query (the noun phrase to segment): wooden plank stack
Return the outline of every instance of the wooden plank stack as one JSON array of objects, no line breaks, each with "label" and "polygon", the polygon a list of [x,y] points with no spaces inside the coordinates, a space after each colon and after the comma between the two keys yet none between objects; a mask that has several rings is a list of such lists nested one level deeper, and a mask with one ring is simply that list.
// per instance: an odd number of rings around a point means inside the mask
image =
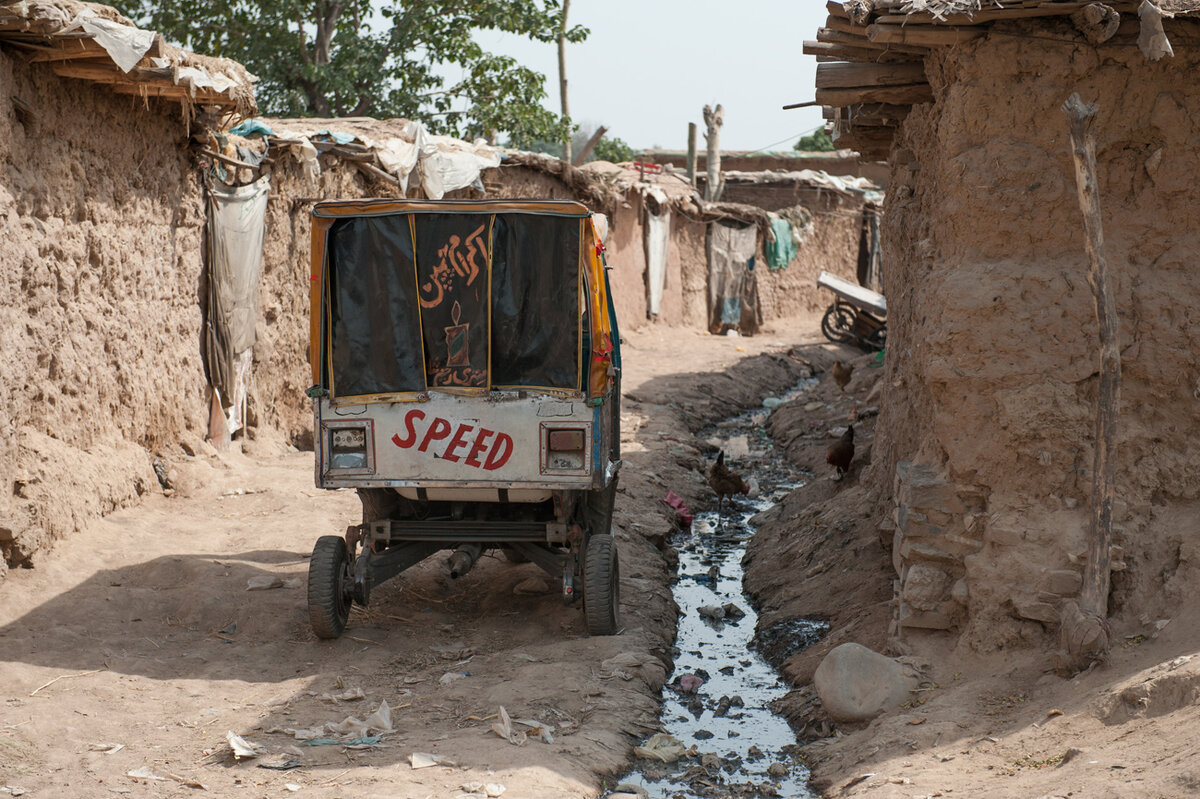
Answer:
[{"label": "wooden plank stack", "polygon": [[[897,129],[913,104],[933,102],[933,93],[924,73],[924,58],[936,48],[961,46],[986,35],[993,24],[1012,20],[1080,15],[1094,0],[843,0],[828,0],[826,25],[817,32],[816,41],[804,41],[803,52],[818,58],[815,101],[823,106],[836,145],[857,150],[866,158],[887,159]],[[1200,11],[1200,0],[1159,0],[1160,7],[1176,13]],[[1136,20],[1138,0],[1102,0],[1104,6]]]}]

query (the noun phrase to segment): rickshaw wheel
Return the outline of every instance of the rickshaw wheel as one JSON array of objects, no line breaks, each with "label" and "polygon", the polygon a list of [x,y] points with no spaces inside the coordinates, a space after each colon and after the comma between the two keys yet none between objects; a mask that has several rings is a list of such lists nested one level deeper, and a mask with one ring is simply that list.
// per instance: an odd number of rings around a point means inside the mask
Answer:
[{"label": "rickshaw wheel", "polygon": [[323,639],[334,639],[340,636],[346,627],[352,602],[350,591],[352,584],[348,554],[345,541],[338,536],[322,536],[317,541],[310,560],[308,580],[308,603],[311,624],[316,635]]},{"label": "rickshaw wheel", "polygon": [[827,309],[821,323],[821,329],[826,338],[836,343],[852,343],[857,339],[854,332],[855,314],[851,307],[840,302],[836,302]]},{"label": "rickshaw wheel", "polygon": [[619,562],[617,550],[613,536],[608,534],[591,535],[587,544],[584,568],[584,610],[589,635],[614,635],[618,629],[619,603]]}]

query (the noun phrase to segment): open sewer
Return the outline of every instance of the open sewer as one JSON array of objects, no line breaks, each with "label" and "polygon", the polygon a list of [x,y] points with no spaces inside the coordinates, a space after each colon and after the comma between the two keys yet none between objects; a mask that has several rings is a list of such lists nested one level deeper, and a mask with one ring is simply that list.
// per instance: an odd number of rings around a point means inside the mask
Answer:
[{"label": "open sewer", "polygon": [[[637,786],[652,799],[691,799],[698,797],[813,797],[806,784],[810,773],[798,757],[794,734],[785,720],[771,712],[769,704],[790,690],[776,671],[752,646],[758,616],[744,592],[742,560],[747,542],[756,531],[749,520],[804,483],[806,476],[796,470],[778,453],[765,429],[766,409],[757,409],[702,431],[698,437],[726,450],[726,461],[747,479],[760,482],[758,499],[736,498],[720,515],[713,510],[698,514],[689,533],[680,534],[674,542],[679,554],[678,578],[673,590],[680,614],[675,650],[675,668],[663,689],[661,711],[662,733],[641,742],[650,752],[688,749],[688,754],[670,763],[654,758],[639,758],[637,770],[617,782],[622,786]],[[819,639],[829,627],[825,622],[798,620],[764,632],[773,647],[782,647],[788,657]],[[789,399],[808,390],[815,381],[806,381],[787,395]]]}]

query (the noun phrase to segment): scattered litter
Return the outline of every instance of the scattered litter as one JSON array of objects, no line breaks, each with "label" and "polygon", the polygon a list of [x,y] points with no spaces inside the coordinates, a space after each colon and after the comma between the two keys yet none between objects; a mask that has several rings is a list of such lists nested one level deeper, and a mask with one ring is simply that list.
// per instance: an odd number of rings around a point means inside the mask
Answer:
[{"label": "scattered litter", "polygon": [[89,744],[88,750],[102,752],[105,754],[113,754],[123,749],[125,745],[120,743],[104,742]]},{"label": "scattered litter", "polygon": [[689,754],[687,748],[677,739],[672,736],[662,733],[655,733],[645,744],[635,748],[635,755],[641,759],[654,759],[666,763],[672,763]]},{"label": "scattered litter", "polygon": [[185,786],[202,790],[208,790],[206,786],[198,781],[193,779],[180,776],[172,773],[168,773],[168,777]]},{"label": "scattered litter", "polygon": [[366,696],[362,689],[358,687],[353,687],[336,694],[329,693],[320,694],[319,699],[326,701],[341,702],[358,700],[366,698]]},{"label": "scattered litter", "polygon": [[0,793],[7,793],[14,797],[21,796],[29,792],[27,789],[17,786],[11,785],[7,785],[3,786],[0,786]]},{"label": "scattered litter", "polygon": [[675,521],[681,529],[686,530],[692,526],[695,517],[686,504],[683,499],[672,490],[668,490],[666,496],[661,500],[675,515]]},{"label": "scattered litter", "polygon": [[374,747],[380,743],[381,739],[379,736],[364,736],[347,740],[342,740],[326,737],[316,738],[300,741],[303,746],[326,746],[339,745],[357,749]]},{"label": "scattered litter", "polygon": [[228,730],[225,737],[236,761],[245,758],[253,758],[259,756],[259,751],[250,743],[240,736]]},{"label": "scattered litter", "polygon": [[257,767],[266,769],[284,771],[294,769],[301,766],[301,761],[291,758],[285,759],[277,756],[275,759],[268,761],[260,761],[257,765]]},{"label": "scattered litter", "polygon": [[284,788],[290,792],[297,792],[301,790],[302,786],[298,784],[292,783],[285,783]]},{"label": "scattered litter", "polygon": [[481,795],[489,797],[500,797],[507,789],[503,784],[474,782],[461,784],[460,789],[468,794],[475,795]]},{"label": "scattered litter", "polygon": [[435,754],[428,753],[414,752],[409,756],[410,764],[413,769],[425,768],[439,765],[452,767],[456,765],[453,761]]},{"label": "scattered litter", "polygon": [[152,781],[167,781],[169,778],[155,774],[149,767],[141,767],[127,772],[126,776],[136,779]]},{"label": "scattered litter", "polygon": [[467,676],[467,672],[445,672],[439,680],[439,683],[443,685],[448,685]]},{"label": "scattered litter", "polygon": [[515,653],[509,657],[512,660],[528,662],[539,662],[539,659],[531,655],[524,653]]},{"label": "scattered litter", "polygon": [[284,584],[284,580],[277,575],[257,575],[249,579],[247,585],[247,591],[262,590],[268,590],[282,587]]},{"label": "scattered litter", "polygon": [[749,441],[747,435],[737,435],[729,438],[725,446],[726,454],[728,458],[735,460],[743,459],[749,456],[750,452]]},{"label": "scattered litter", "polygon": [[521,724],[530,728],[529,734],[548,744],[553,742],[553,738],[550,726],[534,719],[513,719],[511,723]]},{"label": "scattered litter", "polygon": [[240,496],[257,494],[266,492],[266,489],[252,489],[238,488],[236,489],[228,490],[222,493],[217,498],[221,499],[234,496]]},{"label": "scattered litter", "polygon": [[527,739],[526,733],[513,729],[512,722],[505,708],[501,705],[498,712],[499,720],[491,726],[491,730],[514,745],[520,746],[526,743]]}]

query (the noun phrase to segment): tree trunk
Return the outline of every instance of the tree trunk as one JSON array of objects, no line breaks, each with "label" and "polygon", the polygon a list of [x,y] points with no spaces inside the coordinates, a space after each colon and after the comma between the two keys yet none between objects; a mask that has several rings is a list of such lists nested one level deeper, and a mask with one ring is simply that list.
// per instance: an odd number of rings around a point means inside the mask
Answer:
[{"label": "tree trunk", "polygon": [[706,134],[707,148],[706,160],[707,178],[705,193],[705,200],[710,201],[715,201],[719,199],[721,189],[720,182],[720,129],[723,124],[723,106],[719,104],[714,109],[707,105],[703,108],[703,117],[707,130]]},{"label": "tree trunk", "polygon": [[[568,84],[566,73],[565,47],[566,43],[565,37],[570,0],[563,0],[562,16],[558,41],[558,62],[560,82],[561,112],[563,120],[569,119]],[[562,160],[568,163],[572,163],[572,153],[571,132],[567,131],[564,138]]]},{"label": "tree trunk", "polygon": [[1106,617],[1111,572],[1112,512],[1115,487],[1115,469],[1114,456],[1121,366],[1119,351],[1118,319],[1105,257],[1098,187],[1094,137],[1091,131],[1097,107],[1082,102],[1078,94],[1072,94],[1062,108],[1070,122],[1070,133],[1079,201],[1084,220],[1085,246],[1089,260],[1088,281],[1092,289],[1099,331],[1100,369],[1094,450],[1092,502],[1087,554],[1079,603],[1064,603],[1061,631],[1063,650],[1056,654],[1055,661],[1060,673],[1073,673],[1104,659],[1111,645],[1111,629]]}]

